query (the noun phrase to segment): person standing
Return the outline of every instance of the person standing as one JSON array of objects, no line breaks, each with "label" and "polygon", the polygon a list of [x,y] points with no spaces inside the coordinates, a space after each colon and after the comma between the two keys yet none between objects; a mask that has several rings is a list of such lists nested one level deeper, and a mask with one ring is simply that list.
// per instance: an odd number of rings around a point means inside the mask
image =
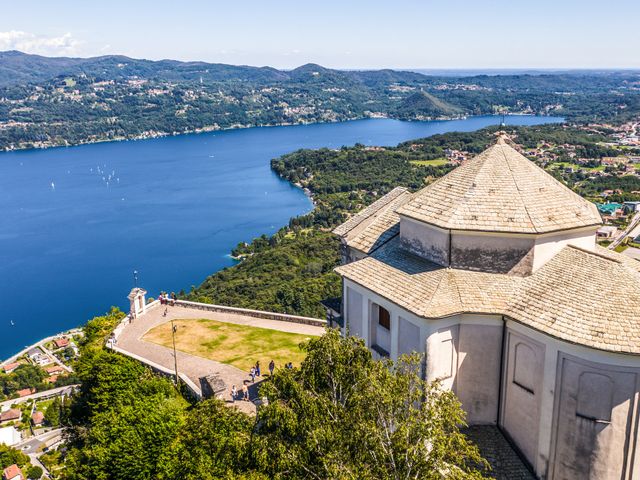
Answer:
[{"label": "person standing", "polygon": [[270,372],[270,376],[273,376],[273,374],[275,367],[275,363],[273,359],[270,362],[268,367]]},{"label": "person standing", "polygon": [[255,369],[256,371],[256,375],[258,378],[261,374],[260,368],[260,364],[259,361],[256,361]]},{"label": "person standing", "polygon": [[255,377],[256,373],[255,368],[253,365],[250,370],[250,374],[251,382],[254,383],[255,381]]},{"label": "person standing", "polygon": [[237,396],[237,389],[235,383],[232,387],[231,392],[231,398],[233,403],[234,403]]},{"label": "person standing", "polygon": [[242,387],[243,397],[245,401],[249,401],[249,394],[247,385],[244,382]]}]

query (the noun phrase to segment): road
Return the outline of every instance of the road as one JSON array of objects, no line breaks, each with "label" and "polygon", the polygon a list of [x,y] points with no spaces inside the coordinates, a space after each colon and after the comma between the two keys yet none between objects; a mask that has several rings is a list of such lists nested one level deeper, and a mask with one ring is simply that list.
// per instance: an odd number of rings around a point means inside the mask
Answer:
[{"label": "road", "polygon": [[611,244],[607,247],[612,250],[619,246],[630,233],[635,228],[640,225],[640,212],[636,212],[633,217],[627,228],[613,240]]},{"label": "road", "polygon": [[42,434],[36,437],[32,437],[14,446],[16,448],[29,456],[31,464],[41,467],[46,476],[43,478],[49,478],[50,476],[49,472],[39,458],[44,453],[42,450],[47,444],[50,445],[61,442],[63,439],[62,435],[63,431],[62,427]]},{"label": "road", "polygon": [[39,450],[48,443],[49,444],[56,443],[62,439],[63,428],[58,428],[36,436],[33,436],[15,445],[14,448],[20,450],[26,454],[33,455],[41,453]]},{"label": "road", "polygon": [[72,385],[55,388],[53,389],[35,393],[27,396],[15,399],[7,400],[0,403],[0,409],[4,407],[9,407],[12,405],[25,402],[32,399],[36,399],[45,398],[50,396],[61,395],[70,395],[74,389],[79,387],[79,384],[75,385]]}]

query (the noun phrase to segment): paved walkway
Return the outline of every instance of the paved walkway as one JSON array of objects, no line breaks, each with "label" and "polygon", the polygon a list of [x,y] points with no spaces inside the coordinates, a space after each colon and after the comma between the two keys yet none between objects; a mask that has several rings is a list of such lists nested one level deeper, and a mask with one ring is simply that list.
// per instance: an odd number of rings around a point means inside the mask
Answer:
[{"label": "paved walkway", "polygon": [[478,447],[482,456],[488,461],[492,469],[488,476],[500,480],[535,480],[535,476],[531,472],[525,465],[516,452],[496,426],[482,425],[484,426],[471,426],[463,431]]},{"label": "paved walkway", "polygon": [[[212,312],[178,306],[168,306],[167,316],[163,317],[165,306],[156,306],[126,326],[117,341],[116,346],[121,349],[150,361],[172,371],[174,370],[174,357],[173,350],[141,339],[150,329],[174,319],[208,319],[231,323],[265,328],[314,336],[319,336],[325,332],[323,327],[273,320],[263,319],[231,313]],[[259,382],[251,383],[248,373],[229,365],[178,351],[177,356],[179,372],[185,375],[199,387],[201,378],[211,374],[217,374],[225,382],[227,389],[224,399],[231,405],[230,392],[231,386],[235,384],[239,391],[245,382],[249,389],[249,394],[252,401],[257,398]],[[255,406],[252,402],[236,401],[235,406],[243,411],[250,413],[255,412]],[[268,371],[267,366],[263,365],[263,372]]]}]

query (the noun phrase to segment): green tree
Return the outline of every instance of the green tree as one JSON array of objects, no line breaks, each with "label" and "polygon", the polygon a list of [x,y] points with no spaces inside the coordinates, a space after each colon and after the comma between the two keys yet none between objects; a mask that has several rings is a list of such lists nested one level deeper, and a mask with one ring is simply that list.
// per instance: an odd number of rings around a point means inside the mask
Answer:
[{"label": "green tree", "polygon": [[29,457],[22,452],[14,448],[7,446],[4,444],[0,444],[0,470],[4,469],[11,465],[16,464],[21,467],[29,463]]},{"label": "green tree", "polygon": [[[252,473],[248,471],[248,459],[247,455],[250,442],[252,423],[251,418],[238,410],[226,407],[222,401],[213,399],[199,403],[190,410],[172,445],[168,447],[160,461],[159,472],[159,479],[211,480],[222,478],[247,478]],[[253,473],[255,479],[259,474]]]},{"label": "green tree", "polygon": [[42,468],[38,466],[32,465],[30,465],[26,470],[25,475],[26,473],[27,478],[31,480],[38,480],[42,477],[43,473],[44,473]]},{"label": "green tree", "polygon": [[45,419],[48,425],[51,426],[56,427],[60,425],[60,417],[62,406],[61,401],[59,397],[55,397],[51,404],[47,407],[44,413]]},{"label": "green tree", "polygon": [[273,478],[390,479],[482,478],[481,470],[487,465],[477,450],[459,430],[464,424],[464,414],[458,401],[451,392],[442,390],[438,383],[427,383],[421,379],[419,357],[407,357],[395,364],[389,361],[375,361],[361,340],[351,337],[343,338],[338,331],[330,330],[322,338],[310,340],[304,347],[308,355],[299,369],[278,371],[260,390],[269,399],[269,405],[259,410],[252,447],[252,459],[257,468]]},{"label": "green tree", "polygon": [[186,403],[179,395],[169,380],[155,375],[136,361],[112,352],[90,348],[79,359],[77,371],[82,384],[79,394],[73,399],[68,418],[65,422],[69,424],[69,449],[65,464],[65,478],[77,480],[120,478],[135,480],[148,480],[157,478],[156,469],[158,459],[164,450],[173,440],[182,423]]}]

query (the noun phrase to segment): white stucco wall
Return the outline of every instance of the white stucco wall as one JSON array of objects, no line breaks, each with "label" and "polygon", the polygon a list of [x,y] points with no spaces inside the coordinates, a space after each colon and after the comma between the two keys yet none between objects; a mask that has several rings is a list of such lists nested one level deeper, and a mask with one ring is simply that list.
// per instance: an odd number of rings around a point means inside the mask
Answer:
[{"label": "white stucco wall", "polygon": [[[562,368],[562,358],[569,356],[576,360],[604,369],[611,368],[615,370],[630,370],[640,373],[640,357],[635,355],[627,355],[601,351],[578,345],[568,343],[551,337],[512,320],[508,319],[506,323],[507,329],[512,332],[516,332],[545,346],[543,377],[541,391],[537,455],[533,467],[540,478],[557,480],[570,477],[559,475],[554,476],[552,463],[563,462],[568,465],[573,461],[567,452],[561,453],[561,458],[556,458],[555,451],[558,442],[567,443],[567,438],[561,439],[557,438],[557,432],[560,421],[555,417],[563,385],[560,379],[560,372]],[[635,454],[635,464],[630,464],[638,442],[637,424],[629,433],[630,437],[625,453],[626,469],[629,479],[633,471],[633,478],[640,478],[640,459]],[[597,479],[622,478],[619,476],[596,476],[595,472],[589,478]],[[637,392],[634,396],[634,417],[638,414]],[[590,462],[583,451],[581,455],[584,462]]]},{"label": "white stucco wall", "polygon": [[449,258],[449,231],[416,221],[407,217],[401,216],[400,225],[400,241],[402,246],[409,251],[424,258],[440,265],[448,266]]},{"label": "white stucco wall", "polygon": [[525,335],[506,329],[506,336],[504,374],[500,423],[509,436],[530,463],[535,464],[537,458],[541,403],[543,394],[542,387],[544,373],[545,343],[538,342]]},{"label": "white stucco wall", "polygon": [[346,322],[350,335],[357,336],[364,338],[364,333],[363,300],[362,294],[351,288],[346,288],[344,297],[346,300],[346,310],[345,308],[347,322]]},{"label": "white stucco wall", "polygon": [[[604,352],[555,339],[515,321],[494,315],[465,314],[439,319],[420,318],[345,278],[345,296],[356,305],[346,306],[347,324],[359,318],[364,328],[363,339],[370,341],[363,313],[375,302],[387,309],[391,318],[391,358],[396,360],[399,354],[415,348],[426,356],[425,374],[428,379],[441,378],[444,386],[455,391],[468,414],[469,423],[493,423],[499,410],[499,423],[530,462],[539,477],[544,479],[587,478],[594,480],[606,480],[624,478],[640,478],[640,452],[635,454],[640,434],[638,411],[640,392],[640,356]],[[589,415],[601,416],[605,424],[588,420]],[[611,394],[611,403],[598,394],[605,390]],[[611,418],[607,420],[606,409],[611,404]],[[593,376],[580,383],[585,373]],[[502,334],[504,330],[506,339],[503,351]]]},{"label": "white stucco wall", "polygon": [[577,230],[561,232],[557,232],[553,234],[543,235],[536,238],[535,243],[533,259],[533,271],[537,270],[552,258],[558,252],[567,245],[573,245],[588,250],[594,250],[596,245],[596,236],[597,226]]}]

